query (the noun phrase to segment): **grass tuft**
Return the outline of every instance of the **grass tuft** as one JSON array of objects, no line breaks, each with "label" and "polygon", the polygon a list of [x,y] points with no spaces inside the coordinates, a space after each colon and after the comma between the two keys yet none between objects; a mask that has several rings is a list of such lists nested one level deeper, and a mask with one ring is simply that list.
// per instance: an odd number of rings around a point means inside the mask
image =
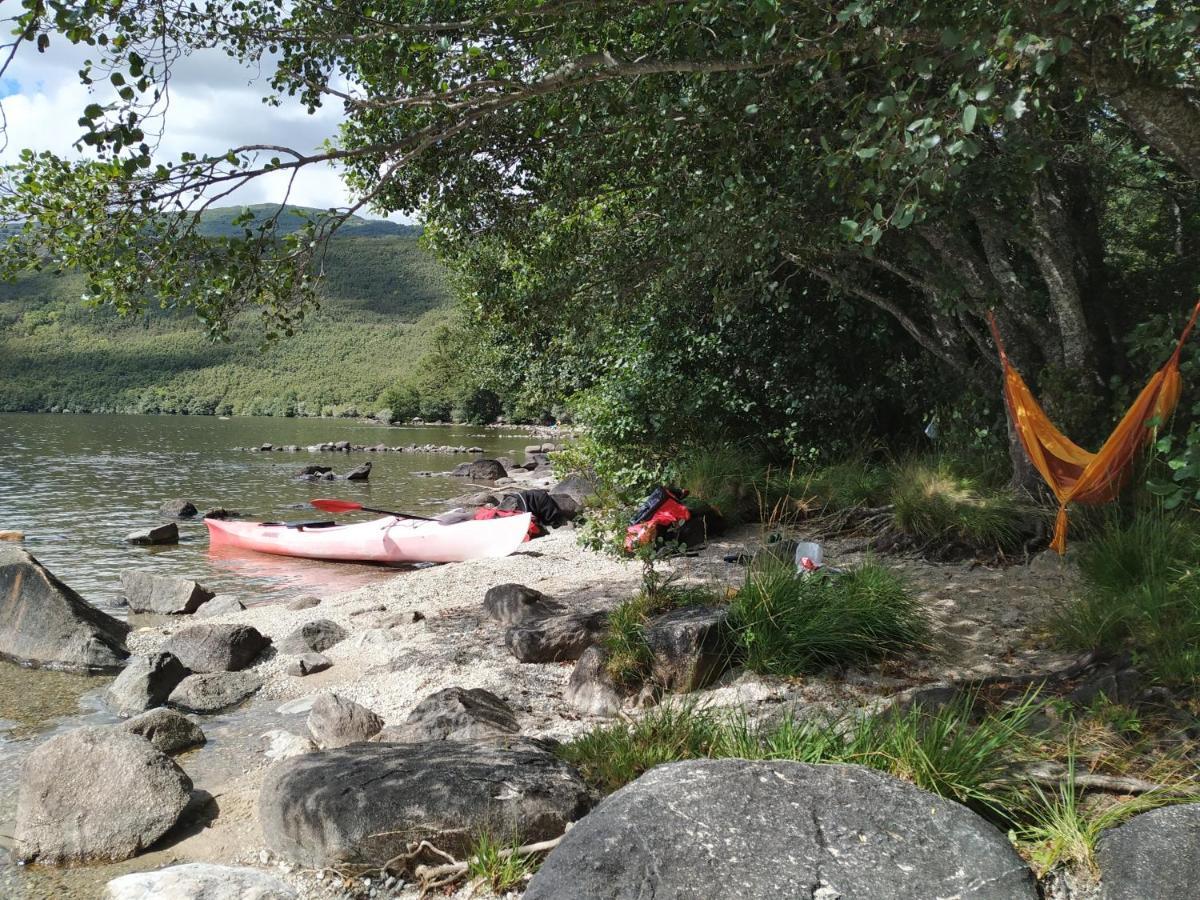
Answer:
[{"label": "grass tuft", "polygon": [[817,497],[825,508],[832,510],[841,510],[866,506],[871,507],[886,504],[894,476],[892,470],[872,463],[863,458],[854,458],[813,470],[807,477],[809,491]]},{"label": "grass tuft", "polygon": [[687,490],[691,496],[707,502],[729,525],[735,525],[752,518],[757,510],[757,499],[755,485],[761,470],[753,454],[738,445],[720,445],[695,450],[674,466],[674,483]]},{"label": "grass tuft", "polygon": [[929,626],[917,601],[894,572],[875,564],[866,564],[839,575],[798,576],[790,563],[753,566],[731,606],[731,625],[747,666],[757,672],[787,676],[811,672],[830,665],[853,665],[872,661],[922,645]]},{"label": "grass tuft", "polygon": [[521,845],[519,840],[504,842],[485,832],[475,842],[467,863],[467,874],[469,879],[487,884],[494,893],[499,894],[522,887],[538,866],[535,859],[516,853]]},{"label": "grass tuft", "polygon": [[1007,490],[983,487],[978,479],[960,474],[947,462],[910,461],[896,471],[891,495],[895,527],[901,532],[919,541],[929,542],[938,541],[961,543],[980,550],[1011,550],[1019,547],[1033,510]]}]

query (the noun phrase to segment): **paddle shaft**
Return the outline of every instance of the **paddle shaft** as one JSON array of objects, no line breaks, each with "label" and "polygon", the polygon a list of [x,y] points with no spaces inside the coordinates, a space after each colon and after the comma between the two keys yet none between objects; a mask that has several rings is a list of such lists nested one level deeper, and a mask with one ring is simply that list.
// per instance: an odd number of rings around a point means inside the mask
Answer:
[{"label": "paddle shaft", "polygon": [[359,511],[372,512],[404,519],[409,519],[427,521],[438,521],[433,518],[414,514],[397,512],[365,506],[353,501],[317,499],[310,501],[310,505],[323,511],[336,513],[341,512]]}]

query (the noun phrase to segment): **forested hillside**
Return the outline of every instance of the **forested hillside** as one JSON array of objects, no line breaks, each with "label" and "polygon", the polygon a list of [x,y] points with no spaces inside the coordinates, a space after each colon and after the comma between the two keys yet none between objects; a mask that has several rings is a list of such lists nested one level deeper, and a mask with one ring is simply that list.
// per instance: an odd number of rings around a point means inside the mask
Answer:
[{"label": "forested hillside", "polygon": [[[363,219],[349,222],[325,258],[321,308],[293,337],[263,346],[263,328],[255,318],[245,315],[234,324],[227,342],[213,343],[191,310],[153,309],[139,319],[125,319],[106,309],[91,309],[81,304],[82,279],[75,275],[32,274],[0,287],[0,410],[50,410],[297,415],[375,413],[383,390],[409,377],[449,315],[446,277],[430,254],[418,245],[419,228]],[[203,229],[210,237],[228,236],[236,209],[206,213]]]}]

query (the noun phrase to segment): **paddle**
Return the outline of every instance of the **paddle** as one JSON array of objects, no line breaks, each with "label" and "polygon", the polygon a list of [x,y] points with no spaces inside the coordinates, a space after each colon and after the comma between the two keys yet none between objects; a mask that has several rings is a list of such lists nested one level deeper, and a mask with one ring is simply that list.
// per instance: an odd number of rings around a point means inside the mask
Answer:
[{"label": "paddle", "polygon": [[375,508],[368,507],[353,501],[330,499],[317,499],[310,501],[310,505],[325,512],[338,513],[356,511],[372,512],[401,518],[428,521],[437,521],[433,518],[413,514],[396,512]]}]

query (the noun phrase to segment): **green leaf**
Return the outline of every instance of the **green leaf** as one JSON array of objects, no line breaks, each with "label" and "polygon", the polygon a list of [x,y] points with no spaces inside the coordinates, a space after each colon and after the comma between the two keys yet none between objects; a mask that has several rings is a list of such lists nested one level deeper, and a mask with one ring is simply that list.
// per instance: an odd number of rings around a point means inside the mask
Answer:
[{"label": "green leaf", "polygon": [[964,107],[962,117],[962,127],[964,132],[969,133],[973,131],[976,121],[978,111],[976,106],[969,104]]}]

